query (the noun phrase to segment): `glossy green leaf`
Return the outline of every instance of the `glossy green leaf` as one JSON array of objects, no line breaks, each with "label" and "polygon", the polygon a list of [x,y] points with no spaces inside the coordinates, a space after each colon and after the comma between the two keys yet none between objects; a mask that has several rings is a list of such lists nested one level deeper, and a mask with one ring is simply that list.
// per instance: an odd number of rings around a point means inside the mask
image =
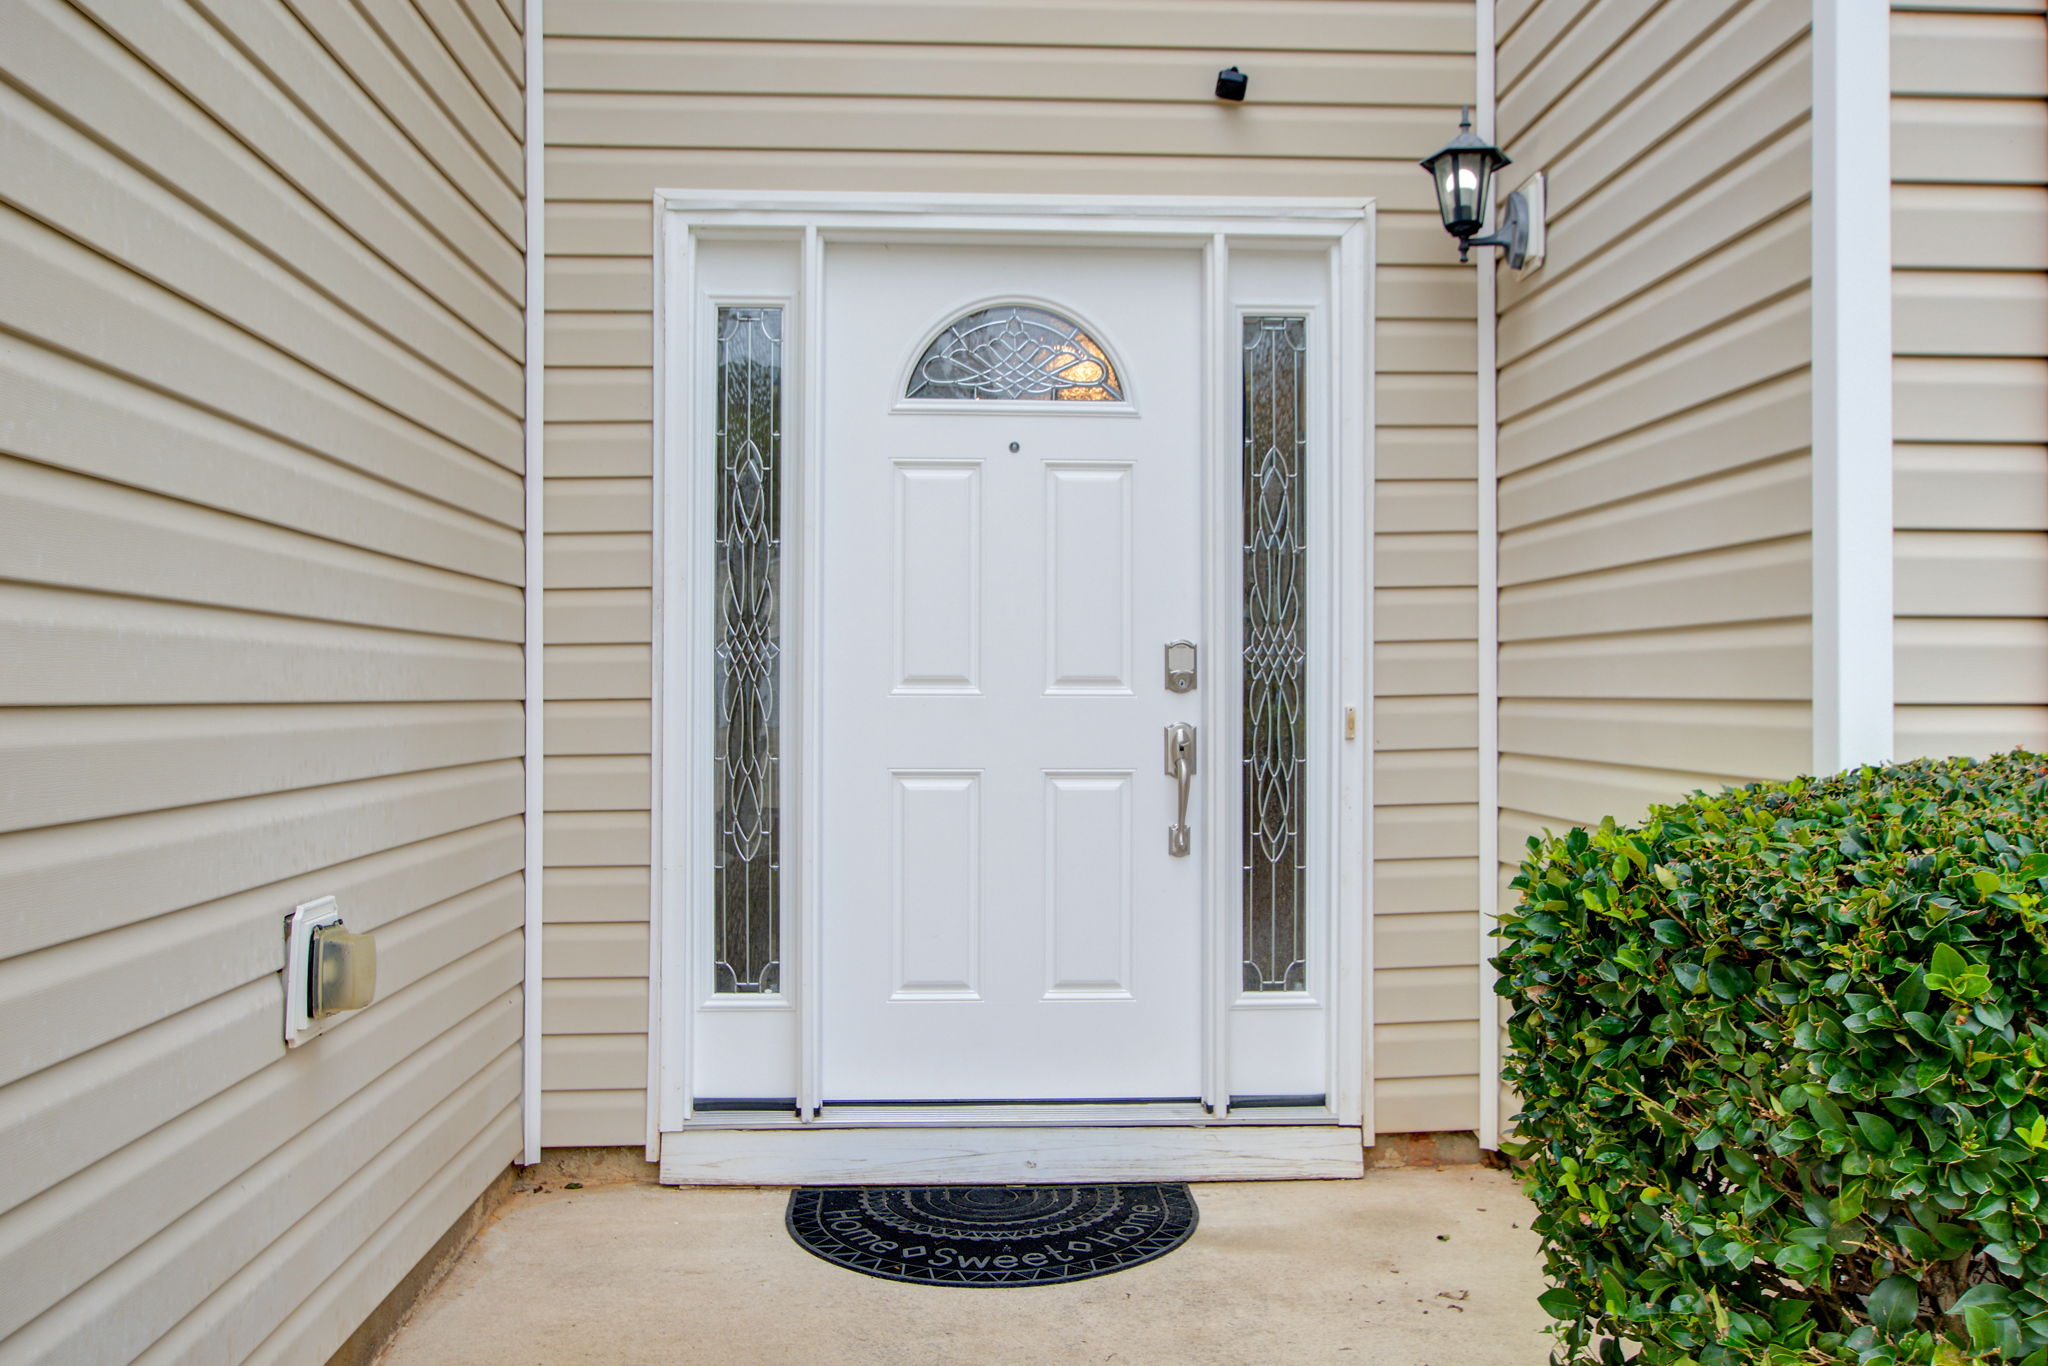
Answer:
[{"label": "glossy green leaf", "polygon": [[1900,1012],[1917,1012],[1924,1009],[1930,994],[1926,985],[1924,973],[1915,968],[1902,982],[1895,995],[1895,1002]]},{"label": "glossy green leaf", "polygon": [[2007,1307],[2010,1303],[2010,1293],[2004,1285],[1992,1282],[1987,1282],[1970,1287],[1947,1306],[1945,1312],[1955,1314],[1967,1309],[1979,1307]]},{"label": "glossy green leaf", "polygon": [[1897,1132],[1893,1125],[1876,1114],[1860,1111],[1855,1117],[1856,1125],[1872,1148],[1880,1152],[1889,1152],[1896,1146]]},{"label": "glossy green leaf", "polygon": [[1747,994],[1752,988],[1753,980],[1750,974],[1738,966],[1724,962],[1716,962],[1707,969],[1707,980],[1713,994],[1725,1000],[1735,1000]]},{"label": "glossy green leaf", "polygon": [[1917,1279],[1905,1276],[1894,1276],[1881,1281],[1866,1299],[1871,1324],[1882,1334],[1894,1336],[1911,1326],[1918,1312],[1919,1286]]}]

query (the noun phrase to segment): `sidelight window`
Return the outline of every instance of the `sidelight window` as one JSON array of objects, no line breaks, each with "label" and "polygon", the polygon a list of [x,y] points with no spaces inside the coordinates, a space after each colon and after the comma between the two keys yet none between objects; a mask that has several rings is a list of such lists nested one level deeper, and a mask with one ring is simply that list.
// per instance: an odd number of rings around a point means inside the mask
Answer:
[{"label": "sidelight window", "polygon": [[1306,319],[1298,316],[1249,316],[1242,323],[1243,692],[1243,833],[1242,988],[1250,994],[1306,990],[1308,913],[1307,872],[1303,834],[1307,780],[1305,723],[1306,651],[1304,504],[1303,476],[1307,452]]},{"label": "sidelight window", "polygon": [[773,307],[720,307],[717,312],[715,407],[716,506],[715,547],[716,595],[713,910],[714,989],[719,993],[772,994],[780,991],[780,601],[783,310]]}]

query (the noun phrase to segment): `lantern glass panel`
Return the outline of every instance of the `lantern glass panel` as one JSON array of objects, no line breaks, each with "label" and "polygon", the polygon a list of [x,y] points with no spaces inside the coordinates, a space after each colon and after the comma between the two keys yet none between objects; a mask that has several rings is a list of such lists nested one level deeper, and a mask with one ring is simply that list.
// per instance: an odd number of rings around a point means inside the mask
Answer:
[{"label": "lantern glass panel", "polygon": [[1441,216],[1447,228],[1455,229],[1467,225],[1475,227],[1484,219],[1480,209],[1491,170],[1491,158],[1482,150],[1452,152],[1437,161],[1435,169]]}]

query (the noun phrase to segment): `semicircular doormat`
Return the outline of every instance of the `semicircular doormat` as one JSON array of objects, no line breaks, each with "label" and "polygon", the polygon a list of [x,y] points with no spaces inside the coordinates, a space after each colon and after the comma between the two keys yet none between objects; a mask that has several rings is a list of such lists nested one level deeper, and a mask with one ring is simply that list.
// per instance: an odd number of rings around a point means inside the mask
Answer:
[{"label": "semicircular doormat", "polygon": [[1103,1275],[1161,1257],[1187,1240],[1197,1224],[1197,1207],[1186,1184],[801,1188],[792,1192],[786,1220],[792,1238],[816,1256],[870,1276],[924,1284],[984,1287],[1056,1284]]}]

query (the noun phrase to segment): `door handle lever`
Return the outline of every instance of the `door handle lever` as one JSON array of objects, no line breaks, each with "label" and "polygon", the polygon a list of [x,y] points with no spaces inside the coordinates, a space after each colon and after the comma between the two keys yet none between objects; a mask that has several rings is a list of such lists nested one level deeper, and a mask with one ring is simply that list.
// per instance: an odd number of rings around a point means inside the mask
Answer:
[{"label": "door handle lever", "polygon": [[1174,857],[1186,857],[1190,851],[1190,831],[1188,823],[1188,808],[1192,779],[1196,771],[1196,731],[1193,725],[1181,721],[1165,726],[1165,773],[1177,782],[1177,820],[1168,830],[1168,853]]}]

